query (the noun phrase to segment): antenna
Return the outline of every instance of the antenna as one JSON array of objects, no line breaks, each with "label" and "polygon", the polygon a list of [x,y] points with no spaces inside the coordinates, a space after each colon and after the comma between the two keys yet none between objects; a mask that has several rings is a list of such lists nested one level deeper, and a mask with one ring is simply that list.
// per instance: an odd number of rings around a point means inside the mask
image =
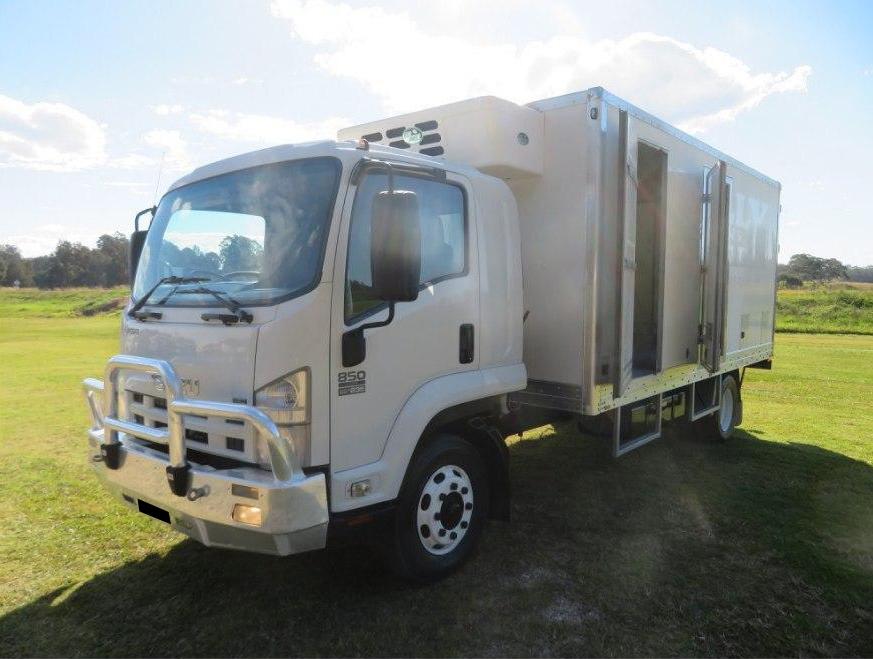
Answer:
[{"label": "antenna", "polygon": [[162,170],[165,159],[166,153],[166,149],[162,153],[161,160],[159,165],[153,198],[153,206],[157,205],[156,204],[158,191],[162,174]]}]

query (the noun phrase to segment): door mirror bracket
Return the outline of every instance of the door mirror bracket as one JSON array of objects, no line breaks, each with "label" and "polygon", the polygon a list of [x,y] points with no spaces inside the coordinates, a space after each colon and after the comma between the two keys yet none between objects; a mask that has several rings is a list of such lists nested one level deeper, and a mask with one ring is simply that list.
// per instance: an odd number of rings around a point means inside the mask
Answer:
[{"label": "door mirror bracket", "polygon": [[366,357],[366,343],[364,332],[367,329],[382,327],[389,325],[394,319],[395,304],[393,301],[388,303],[388,315],[386,320],[363,324],[355,328],[344,333],[342,337],[342,364],[344,368],[354,367],[363,362]]}]

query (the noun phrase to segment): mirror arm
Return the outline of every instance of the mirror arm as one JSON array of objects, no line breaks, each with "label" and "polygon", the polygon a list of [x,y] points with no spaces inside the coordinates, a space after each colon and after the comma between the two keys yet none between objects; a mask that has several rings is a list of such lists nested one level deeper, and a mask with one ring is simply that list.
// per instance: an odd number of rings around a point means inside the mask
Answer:
[{"label": "mirror arm", "polygon": [[139,231],[139,220],[141,216],[147,213],[151,214],[152,218],[154,218],[156,211],[156,206],[144,209],[136,214],[134,222],[135,222],[135,231]]},{"label": "mirror arm", "polygon": [[382,321],[367,323],[345,333],[342,338],[342,363],[344,368],[354,367],[363,362],[366,356],[366,344],[363,330],[382,327],[389,325],[394,320],[395,302],[388,302],[388,315],[386,319]]},{"label": "mirror arm", "polygon": [[361,325],[353,330],[351,331],[363,333],[364,330],[382,327],[389,325],[393,321],[395,313],[395,302],[388,302],[388,315],[385,320],[368,323]]}]

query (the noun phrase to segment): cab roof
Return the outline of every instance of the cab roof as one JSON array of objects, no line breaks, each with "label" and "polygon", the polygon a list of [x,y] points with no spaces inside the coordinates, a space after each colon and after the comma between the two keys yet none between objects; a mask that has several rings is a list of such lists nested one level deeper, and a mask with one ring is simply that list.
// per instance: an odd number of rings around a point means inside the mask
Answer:
[{"label": "cab roof", "polygon": [[367,149],[359,148],[357,141],[344,141],[325,140],[307,143],[279,145],[230,157],[199,167],[177,180],[167,189],[167,193],[186,185],[224,174],[263,165],[306,158],[331,156],[338,158],[346,164],[351,164],[366,156],[429,167],[437,167],[472,177],[486,176],[473,167],[439,158],[413,153],[392,147],[377,145],[369,145]]}]

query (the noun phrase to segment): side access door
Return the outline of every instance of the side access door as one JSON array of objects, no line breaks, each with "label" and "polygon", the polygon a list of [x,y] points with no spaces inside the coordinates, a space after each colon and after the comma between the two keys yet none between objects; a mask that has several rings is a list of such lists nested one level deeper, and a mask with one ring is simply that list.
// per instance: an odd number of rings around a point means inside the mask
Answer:
[{"label": "side access door", "polygon": [[619,116],[619,169],[618,176],[619,190],[617,228],[618,247],[617,256],[617,267],[618,283],[617,287],[616,354],[614,362],[617,366],[614,373],[614,398],[622,397],[633,376],[633,328],[636,267],[636,226],[638,163],[636,120],[622,109]]},{"label": "side access door", "polygon": [[723,351],[724,320],[726,301],[728,222],[726,183],[726,165],[722,160],[708,170],[704,178],[703,207],[701,229],[701,272],[699,340],[700,348],[699,355],[701,364],[714,373],[719,370]]},{"label": "side access door", "polygon": [[353,366],[343,367],[343,334],[364,324],[385,321],[388,317],[387,305],[376,298],[371,287],[370,234],[372,201],[379,192],[388,190],[388,175],[384,164],[372,163],[354,174],[345,201],[335,264],[331,329],[331,468],[334,473],[379,460],[395,419],[410,396],[425,383],[440,376],[478,368],[479,316],[479,290],[475,220],[469,184],[465,178],[448,173],[445,178],[431,170],[409,168],[399,165],[393,167],[393,190],[410,190],[417,194],[421,223],[421,273],[418,300],[396,303],[394,318],[386,325],[365,330],[365,359]]}]

